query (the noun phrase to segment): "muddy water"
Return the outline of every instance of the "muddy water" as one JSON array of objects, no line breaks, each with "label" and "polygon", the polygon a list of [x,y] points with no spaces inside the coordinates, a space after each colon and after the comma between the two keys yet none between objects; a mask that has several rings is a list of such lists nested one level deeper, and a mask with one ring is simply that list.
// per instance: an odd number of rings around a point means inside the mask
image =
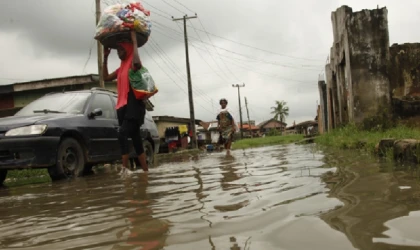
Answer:
[{"label": "muddy water", "polygon": [[[88,177],[69,182],[28,186],[0,190],[0,249],[335,249],[402,249],[403,245],[416,245],[420,240],[417,228],[420,221],[420,202],[416,195],[420,189],[411,171],[394,171],[393,166],[359,155],[345,156],[326,154],[316,150],[311,146],[286,145],[241,151],[234,151],[230,157],[219,153],[193,159],[180,159],[176,162],[162,163],[147,174],[139,172],[129,178],[121,179],[112,168]],[[338,174],[320,177],[337,170]]]}]

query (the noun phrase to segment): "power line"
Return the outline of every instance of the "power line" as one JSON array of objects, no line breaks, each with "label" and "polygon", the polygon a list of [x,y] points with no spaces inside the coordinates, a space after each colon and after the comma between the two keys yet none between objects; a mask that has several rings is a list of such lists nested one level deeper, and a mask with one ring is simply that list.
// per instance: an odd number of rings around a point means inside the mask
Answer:
[{"label": "power line", "polygon": [[[167,54],[159,45],[155,40],[151,39],[151,44],[155,46],[157,49],[158,51],[159,49],[161,54],[162,53],[164,57],[166,57],[169,62],[175,70],[173,70],[171,69],[174,74],[182,81],[185,81],[186,77],[186,76],[177,66],[170,58]],[[210,102],[213,106],[212,100],[210,97],[198,88],[196,86],[196,91],[194,92],[197,92],[203,96],[207,96],[210,101]],[[175,71],[179,71],[177,72],[180,73],[181,76],[185,77],[185,79],[181,78]],[[156,52],[156,50],[154,51]],[[152,48],[153,50],[153,47]]]},{"label": "power line", "polygon": [[[224,79],[219,72],[216,71],[218,70],[214,70],[209,63],[201,54],[198,50],[198,48],[192,43],[191,43],[192,45],[199,55],[207,65],[208,65],[210,69],[214,71],[216,75],[220,77],[222,80],[223,81],[227,81],[225,80],[229,78]],[[207,50],[210,56],[217,65],[220,66],[217,63],[216,59],[215,61],[208,49]],[[178,24],[178,28],[180,28],[179,26]],[[223,74],[224,72],[226,76],[226,74],[224,71]]]},{"label": "power line", "polygon": [[185,5],[181,3],[177,0],[172,0],[174,1],[180,5],[182,6],[189,11],[193,12],[191,13],[196,13],[196,12],[192,10]]},{"label": "power line", "polygon": [[[177,76],[181,81],[182,82],[186,80],[184,79],[178,75],[180,72],[181,76],[183,74],[181,71],[165,52],[154,39],[151,39],[150,47],[154,50],[157,55],[164,61],[164,63],[168,65],[168,68],[175,74],[173,75]],[[197,92],[204,97],[207,96],[205,93],[200,90],[201,89],[196,88],[195,93]],[[208,101],[203,99],[203,101],[206,101],[213,105],[212,100],[209,96],[208,98]],[[153,47],[154,46],[158,49],[156,49]],[[166,61],[164,58],[163,57],[166,57]],[[167,59],[168,63],[166,62]],[[177,70],[178,72],[178,73],[176,72]],[[159,50],[160,48],[160,52]]]},{"label": "power line", "polygon": [[159,68],[174,82],[183,92],[187,94],[187,93],[172,77],[159,65],[161,64],[158,64],[154,57],[152,57],[146,48],[145,49],[144,47],[145,51],[150,58],[152,58],[152,59]]},{"label": "power line", "polygon": [[170,18],[158,13],[153,13],[164,18],[168,20],[172,20]]},{"label": "power line", "polygon": [[[204,46],[204,49],[205,47],[207,52],[216,64],[218,68],[219,68],[221,72],[222,71],[227,78],[225,79],[228,79],[229,82],[229,77],[227,75],[220,66],[217,61],[218,60],[215,60],[212,54],[207,47],[208,46]],[[201,42],[204,43],[204,42],[201,38],[193,24],[190,22],[192,25],[192,26],[198,37]]]},{"label": "power line", "polygon": [[147,1],[146,0],[142,0],[142,1],[154,9],[159,11],[163,13],[168,16],[168,18],[172,15],[170,14],[169,13],[158,8],[152,5]]},{"label": "power line", "polygon": [[[211,33],[204,29],[202,31],[201,29],[197,29],[197,30],[221,39],[234,43],[238,44],[242,46],[257,50],[268,53],[290,58],[292,59],[296,59],[310,61],[324,61],[322,60],[310,58],[300,57],[285,54],[267,50],[268,49],[263,49],[240,42],[218,35]],[[166,15],[171,16],[170,14],[155,7],[149,3],[147,1],[143,0],[145,3],[156,10],[166,14]],[[164,0],[161,1],[163,1],[168,5],[172,7],[178,11],[182,13],[185,13]],[[188,8],[188,7],[181,3],[176,0],[173,0],[188,10],[195,13],[195,12]],[[170,20],[170,18],[163,16],[161,17],[163,17]],[[188,25],[186,25],[189,27],[194,28]],[[201,26],[204,28],[204,25]]]},{"label": "power line", "polygon": [[[244,54],[226,49],[222,47],[217,46],[212,43],[211,44],[203,41],[201,41],[195,37],[191,36],[187,36],[191,39],[203,43],[205,47],[206,45],[214,47],[215,51],[217,52],[218,56],[220,56],[227,57],[218,53],[218,52],[216,48],[220,49],[229,53],[241,56],[249,59],[279,66],[289,68],[293,68],[301,70],[309,70],[311,71],[315,69],[311,69],[303,68],[303,66],[308,67],[308,66],[312,66],[317,67],[319,65],[301,65],[301,67],[299,67],[292,65],[286,65],[275,61],[271,61],[260,59]],[[178,31],[165,25],[156,22],[158,25],[163,27],[164,28],[171,30],[178,35],[182,34]],[[317,72],[320,69],[316,69]]]},{"label": "power line", "polygon": [[298,57],[284,54],[263,49],[253,46],[249,45],[230,39],[217,35],[211,33],[204,30],[196,29],[198,30],[205,33],[219,38],[234,43],[250,48],[272,54],[280,55],[281,56],[290,58],[295,59],[305,60],[310,61],[324,61],[322,60],[310,58]]},{"label": "power line", "polygon": [[[234,77],[234,78],[240,82],[241,80],[234,74],[233,73],[223,59],[220,60],[224,63],[224,64],[226,68]],[[214,44],[209,36],[207,32],[206,33],[209,40],[216,52],[219,56],[220,58],[220,55]],[[205,28],[200,19],[199,17],[198,19],[203,29],[205,30]]]},{"label": "power line", "polygon": [[[237,67],[238,67],[242,68],[247,71],[251,71],[258,74],[268,76],[270,77],[288,81],[291,81],[299,83],[304,83],[306,84],[311,83],[312,85],[312,82],[306,81],[297,80],[293,79],[284,78],[277,75],[273,75],[266,73],[262,73],[254,70],[242,65],[241,66],[237,61],[231,63]],[[179,40],[178,39],[168,35],[155,29],[155,31],[169,38],[179,42],[183,42]],[[232,57],[230,57],[223,55],[219,55],[228,59],[233,60]],[[195,47],[197,49],[205,51],[204,50],[204,49]],[[237,59],[239,58],[234,58]]]},{"label": "power line", "polygon": [[241,67],[258,74],[264,75],[274,78],[276,78],[287,81],[291,81],[301,83],[312,83],[310,84],[314,83],[309,81],[304,81],[291,79],[280,77],[276,75],[273,75],[265,73],[258,72],[252,69],[246,68],[245,66],[236,64],[237,63],[232,62],[230,62],[234,65],[238,67]]},{"label": "power line", "polygon": [[[188,96],[188,93],[179,85],[178,84],[168,73],[164,70],[150,54],[145,47],[145,50],[148,56],[152,58],[152,59],[155,63],[175,84]],[[210,111],[201,105],[202,104],[196,103],[200,106],[205,110],[209,112],[209,113],[213,115],[216,113],[214,113],[211,111]]]},{"label": "power line", "polygon": [[[250,48],[264,52],[290,58],[295,59],[311,61],[322,61],[324,60],[315,59],[311,58],[299,57],[271,51],[246,44],[227,38],[211,33],[204,29],[202,30],[198,29],[196,30],[206,33],[207,35],[211,35],[230,42],[238,44],[242,46]],[[196,13],[195,12],[176,0],[173,0],[188,10],[194,13]],[[182,13],[185,13],[164,0],[161,1],[163,1],[170,6]],[[159,9],[155,7],[154,7],[148,3],[148,5],[149,5],[155,9],[160,11],[163,12],[169,16],[171,16],[170,14]],[[189,27],[193,28],[193,27],[186,25]],[[147,3],[145,0],[143,0],[143,1]],[[203,27],[204,28],[204,25],[202,25]]]},{"label": "power line", "polygon": [[83,68],[82,73],[84,73],[88,63],[91,57],[91,53],[93,48],[94,40],[93,38],[91,41],[89,52],[88,57]]},{"label": "power line", "polygon": [[187,14],[186,13],[180,10],[171,4],[164,0],[162,0],[162,1],[174,9],[178,11],[183,14]]}]

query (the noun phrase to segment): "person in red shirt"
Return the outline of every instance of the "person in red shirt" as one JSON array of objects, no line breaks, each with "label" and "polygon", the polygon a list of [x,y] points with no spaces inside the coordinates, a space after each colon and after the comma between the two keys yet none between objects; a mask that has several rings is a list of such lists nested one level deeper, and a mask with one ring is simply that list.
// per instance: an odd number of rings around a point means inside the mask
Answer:
[{"label": "person in red shirt", "polygon": [[137,100],[130,85],[129,78],[129,71],[138,71],[143,67],[138,53],[136,36],[135,31],[131,31],[131,42],[119,42],[117,49],[118,56],[121,61],[120,67],[111,74],[108,73],[107,61],[111,50],[110,48],[104,48],[104,59],[103,72],[104,80],[109,81],[117,79],[117,90],[118,94],[116,107],[119,125],[118,135],[122,157],[122,162],[123,168],[122,173],[128,173],[129,157],[129,152],[128,137],[131,137],[134,148],[138,156],[139,161],[143,170],[148,172],[148,167],[142,141],[140,134],[140,126],[143,125],[146,111],[146,106],[144,100]]}]

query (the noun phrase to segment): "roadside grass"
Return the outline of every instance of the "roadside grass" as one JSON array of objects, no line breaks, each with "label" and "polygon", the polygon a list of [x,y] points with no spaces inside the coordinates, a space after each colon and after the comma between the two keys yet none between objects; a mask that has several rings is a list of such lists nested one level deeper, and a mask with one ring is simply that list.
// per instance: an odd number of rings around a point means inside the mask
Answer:
[{"label": "roadside grass", "polygon": [[[8,187],[14,187],[32,184],[38,184],[52,182],[47,169],[25,169],[23,170],[9,170],[5,181],[4,185]],[[179,161],[181,157],[187,157],[187,159],[192,156],[196,156],[203,151],[197,150],[186,150],[175,153],[169,154],[160,154],[156,155],[156,160],[162,162]],[[102,165],[96,166],[100,168]]]},{"label": "roadside grass", "polygon": [[7,176],[6,180],[4,183],[5,186],[10,187],[26,185],[31,184],[37,184],[42,183],[51,182],[47,169],[26,169],[24,170],[9,170]]},{"label": "roadside grass", "polygon": [[303,139],[303,135],[299,135],[293,134],[294,135],[273,136],[268,136],[264,137],[254,138],[239,140],[235,142],[232,145],[232,149],[243,149],[259,147],[274,145],[288,144],[291,143],[297,142]]},{"label": "roadside grass", "polygon": [[336,129],[332,131],[319,136],[314,141],[319,145],[343,149],[360,149],[365,150],[371,153],[374,153],[376,144],[380,142],[381,139],[389,138],[398,139],[420,139],[420,128],[413,128],[403,125],[399,125],[393,128],[383,131],[375,131],[377,130],[367,131],[358,129],[355,125],[348,125],[344,127]]}]

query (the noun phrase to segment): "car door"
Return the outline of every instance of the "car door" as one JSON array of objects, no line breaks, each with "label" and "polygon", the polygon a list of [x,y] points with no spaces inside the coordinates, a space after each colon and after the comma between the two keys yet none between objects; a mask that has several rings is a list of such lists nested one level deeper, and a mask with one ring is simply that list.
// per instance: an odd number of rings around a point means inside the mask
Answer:
[{"label": "car door", "polygon": [[98,108],[102,110],[102,115],[90,118],[89,119],[89,128],[88,128],[90,136],[90,154],[92,158],[97,161],[106,161],[119,159],[120,155],[119,154],[118,138],[117,127],[115,126],[116,116],[116,112],[112,101],[110,95],[101,93],[96,93],[92,98],[88,108],[88,114]]}]

